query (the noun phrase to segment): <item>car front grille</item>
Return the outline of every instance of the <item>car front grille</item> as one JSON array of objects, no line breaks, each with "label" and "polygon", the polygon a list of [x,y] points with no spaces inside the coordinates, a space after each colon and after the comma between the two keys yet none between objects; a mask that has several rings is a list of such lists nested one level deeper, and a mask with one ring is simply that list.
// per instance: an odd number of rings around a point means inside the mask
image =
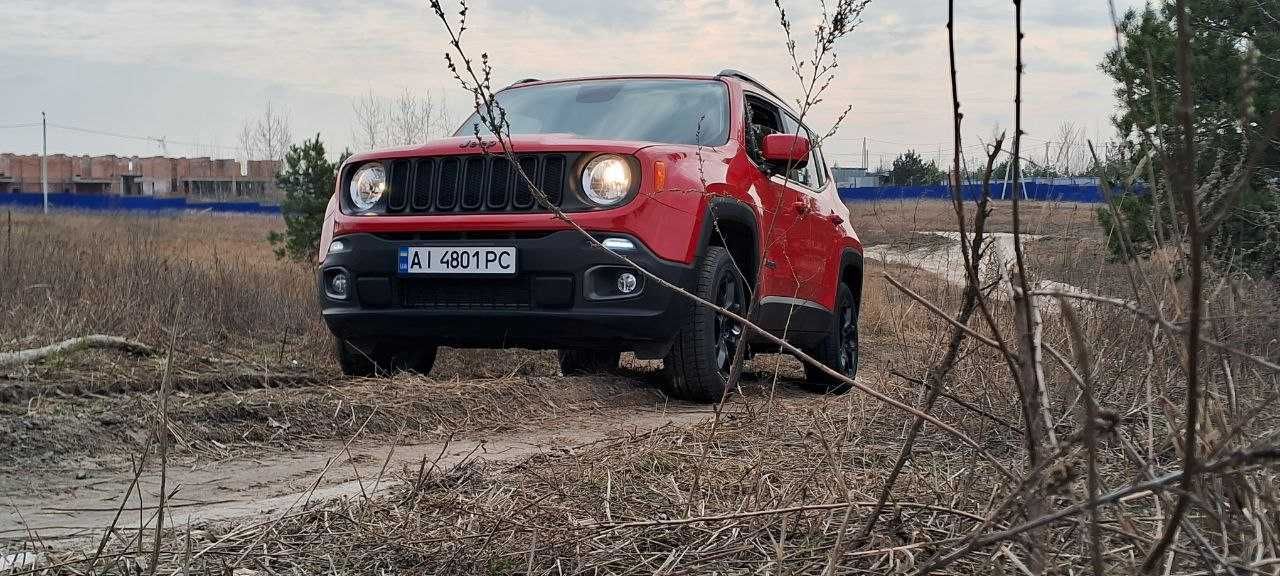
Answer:
[{"label": "car front grille", "polygon": [[[387,213],[392,214],[478,213],[497,212],[547,212],[546,207],[539,205],[526,181],[513,168],[505,155],[470,155],[427,158],[388,159],[385,164],[388,180]],[[520,167],[544,193],[551,204],[568,209],[564,202],[568,174],[575,155],[558,153],[521,155],[517,157]]]},{"label": "car front grille", "polygon": [[400,280],[401,305],[406,308],[443,310],[530,310],[532,301],[529,277],[516,276],[509,278],[464,279],[446,278],[406,278]]}]

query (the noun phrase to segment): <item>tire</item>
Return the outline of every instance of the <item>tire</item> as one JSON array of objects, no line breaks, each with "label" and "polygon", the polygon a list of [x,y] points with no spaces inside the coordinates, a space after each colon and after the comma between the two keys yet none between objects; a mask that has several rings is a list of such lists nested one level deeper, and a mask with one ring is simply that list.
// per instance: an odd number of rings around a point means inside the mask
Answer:
[{"label": "tire", "polygon": [[397,372],[406,371],[428,375],[433,367],[437,353],[437,346],[423,344],[409,345],[386,342],[362,343],[358,344],[342,339],[336,339],[336,357],[344,375],[354,377],[389,377]]},{"label": "tire", "polygon": [[[687,315],[664,361],[664,367],[668,375],[664,388],[672,397],[702,402],[719,402],[724,397],[728,383],[729,371],[738,341],[743,337],[743,326],[705,306],[694,306]],[[736,273],[731,254],[724,247],[710,246],[699,265],[694,293],[699,297],[741,315],[746,313],[747,287]]]},{"label": "tire", "polygon": [[559,350],[558,356],[561,372],[564,376],[602,373],[616,370],[620,362],[621,353],[616,351],[578,350]]},{"label": "tire", "polygon": [[[837,304],[829,333],[817,347],[809,352],[812,357],[828,367],[852,379],[857,374],[859,353],[858,340],[858,309],[851,290],[847,285],[840,283],[837,294]],[[850,384],[835,379],[825,372],[814,367],[806,365],[807,388],[819,393],[842,394],[853,388]]]}]

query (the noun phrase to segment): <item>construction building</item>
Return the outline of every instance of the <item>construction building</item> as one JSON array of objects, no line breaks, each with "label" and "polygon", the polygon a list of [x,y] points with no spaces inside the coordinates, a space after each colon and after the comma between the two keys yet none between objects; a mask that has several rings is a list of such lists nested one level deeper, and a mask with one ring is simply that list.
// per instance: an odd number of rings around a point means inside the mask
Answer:
[{"label": "construction building", "polygon": [[[273,199],[278,199],[275,177],[280,165],[278,161],[248,161],[246,166],[233,159],[149,157],[91,156],[71,156],[56,154],[47,156],[48,187],[49,193],[65,193],[85,195]],[[0,193],[42,193],[41,156],[0,153]]]}]

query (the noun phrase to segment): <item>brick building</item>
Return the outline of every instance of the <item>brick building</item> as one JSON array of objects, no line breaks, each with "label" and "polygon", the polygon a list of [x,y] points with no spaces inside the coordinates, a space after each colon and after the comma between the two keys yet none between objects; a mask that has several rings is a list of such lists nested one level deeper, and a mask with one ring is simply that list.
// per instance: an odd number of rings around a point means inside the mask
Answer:
[{"label": "brick building", "polygon": [[[248,161],[246,169],[235,159],[148,157],[92,156],[71,156],[55,154],[47,156],[49,192],[94,195],[138,195],[162,197],[193,197],[275,199],[278,195],[275,184],[275,175],[280,165],[275,161]],[[38,193],[42,191],[40,156],[3,153],[0,157],[0,193]]]}]

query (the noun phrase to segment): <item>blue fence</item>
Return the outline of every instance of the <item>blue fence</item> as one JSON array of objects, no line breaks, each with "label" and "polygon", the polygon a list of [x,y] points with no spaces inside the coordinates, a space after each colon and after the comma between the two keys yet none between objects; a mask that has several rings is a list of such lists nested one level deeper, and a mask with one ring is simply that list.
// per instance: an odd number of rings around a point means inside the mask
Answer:
[{"label": "blue fence", "polygon": [[[950,186],[940,185],[938,186],[897,186],[854,188],[840,188],[839,193],[844,201],[869,201],[911,199],[951,199]],[[1022,185],[1026,193],[1025,198],[1036,200],[1089,203],[1100,203],[1104,201],[1100,188],[1095,186],[1027,182]],[[1014,186],[1001,183],[991,183],[991,195],[998,200],[1002,194],[1006,198],[1012,198]],[[981,193],[981,184],[967,184],[962,186],[962,194],[965,199],[976,200]]]},{"label": "blue fence", "polygon": [[[256,202],[205,202],[189,201],[185,198],[161,198],[141,196],[82,195],[66,193],[52,193],[48,195],[50,207],[59,209],[155,212],[194,211],[225,213],[280,215],[279,206],[261,204]],[[43,194],[14,193],[12,194],[0,194],[0,206],[9,206],[37,208],[43,207]]]},{"label": "blue fence", "polygon": [[[222,213],[257,214],[277,215],[281,213],[279,206],[262,204],[255,202],[205,202],[189,201],[185,198],[161,198],[141,196],[81,195],[66,193],[50,193],[49,197],[50,207],[60,209],[152,212],[197,211]],[[844,201],[869,201],[915,199],[951,199],[951,192],[949,186],[887,186],[883,187],[840,188],[839,192]],[[1029,182],[1023,185],[1028,199],[1035,200],[1089,203],[1100,203],[1104,201],[1098,186],[1052,184]],[[0,206],[39,208],[43,205],[42,194],[17,193],[13,194],[0,194]],[[962,187],[962,194],[967,199],[977,199],[981,189],[980,184],[967,184]],[[994,198],[1000,198],[1003,184],[993,183],[990,188]],[[1012,196],[1013,186],[1003,189],[1005,199]]]}]

